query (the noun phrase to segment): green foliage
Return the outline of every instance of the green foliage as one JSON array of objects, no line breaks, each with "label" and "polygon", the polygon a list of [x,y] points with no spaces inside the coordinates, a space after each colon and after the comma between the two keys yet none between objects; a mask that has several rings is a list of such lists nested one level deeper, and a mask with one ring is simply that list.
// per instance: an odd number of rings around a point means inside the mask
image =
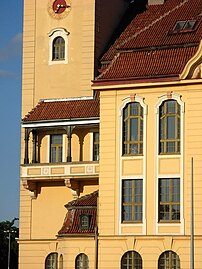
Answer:
[{"label": "green foliage", "polygon": [[17,242],[15,238],[18,238],[19,236],[19,230],[17,227],[13,226],[13,222],[5,221],[1,222],[0,223],[0,268],[3,269],[7,269],[8,267],[8,258],[9,232],[10,231],[11,238],[10,243],[11,248],[10,257],[10,269],[17,269],[18,267],[18,246]]}]

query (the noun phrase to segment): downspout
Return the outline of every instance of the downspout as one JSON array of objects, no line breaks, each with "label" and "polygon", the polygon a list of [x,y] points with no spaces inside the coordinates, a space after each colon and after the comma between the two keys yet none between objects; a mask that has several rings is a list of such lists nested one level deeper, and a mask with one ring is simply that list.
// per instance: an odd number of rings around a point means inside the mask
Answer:
[{"label": "downspout", "polygon": [[97,269],[98,269],[98,228],[96,225],[95,230],[95,264],[94,268]]},{"label": "downspout", "polygon": [[99,199],[99,197],[98,195],[97,202],[97,209],[96,218],[95,233],[95,258],[94,269],[98,269],[98,257],[99,249],[98,245],[99,241],[98,234],[98,209],[99,201],[98,203]]}]

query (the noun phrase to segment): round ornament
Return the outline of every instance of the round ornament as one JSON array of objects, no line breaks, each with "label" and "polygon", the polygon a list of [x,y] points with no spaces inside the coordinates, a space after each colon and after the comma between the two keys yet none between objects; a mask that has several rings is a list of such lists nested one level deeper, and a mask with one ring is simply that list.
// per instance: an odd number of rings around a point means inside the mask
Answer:
[{"label": "round ornament", "polygon": [[48,11],[51,16],[56,19],[62,19],[66,17],[69,12],[71,8],[71,5],[70,0],[49,0],[48,7]]}]

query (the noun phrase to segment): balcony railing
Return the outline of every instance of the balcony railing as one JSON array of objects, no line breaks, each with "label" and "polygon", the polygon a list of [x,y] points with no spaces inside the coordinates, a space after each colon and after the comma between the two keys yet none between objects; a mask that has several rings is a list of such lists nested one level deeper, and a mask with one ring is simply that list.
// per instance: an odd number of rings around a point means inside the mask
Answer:
[{"label": "balcony railing", "polygon": [[33,164],[25,165],[21,165],[21,179],[34,180],[34,181],[47,180],[59,180],[67,178],[78,179],[80,179],[85,178],[83,179],[98,178],[99,176],[99,162],[97,161],[86,161],[82,162],[78,162],[56,163]]}]

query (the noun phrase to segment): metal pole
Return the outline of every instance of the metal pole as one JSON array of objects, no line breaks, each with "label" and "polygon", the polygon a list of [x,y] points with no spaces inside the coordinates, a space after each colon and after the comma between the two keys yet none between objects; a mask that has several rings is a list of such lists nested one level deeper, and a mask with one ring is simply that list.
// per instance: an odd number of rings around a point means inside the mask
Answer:
[{"label": "metal pole", "polygon": [[10,268],[10,257],[11,243],[11,232],[9,229],[9,233],[8,244],[8,269]]},{"label": "metal pole", "polygon": [[194,269],[194,186],[193,165],[193,156],[191,159],[191,204],[190,221],[190,230],[191,234],[190,247],[190,268],[193,269]]}]

